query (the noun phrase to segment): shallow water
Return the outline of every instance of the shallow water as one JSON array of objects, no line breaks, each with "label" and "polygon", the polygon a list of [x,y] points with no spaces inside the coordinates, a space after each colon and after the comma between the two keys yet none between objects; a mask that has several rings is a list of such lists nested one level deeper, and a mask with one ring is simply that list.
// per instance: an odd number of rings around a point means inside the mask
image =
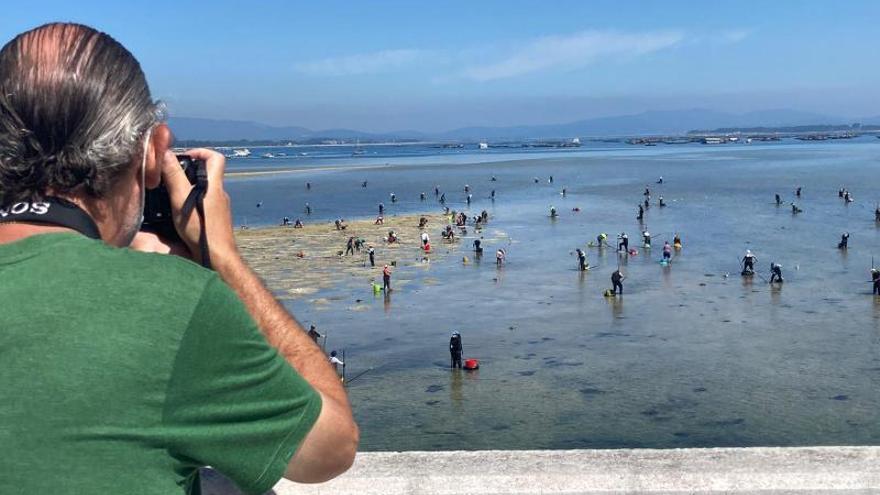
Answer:
[{"label": "shallow water", "polygon": [[[433,185],[445,190],[451,209],[464,209],[464,184],[472,186],[471,216],[487,208],[492,220],[483,233],[486,259],[466,265],[456,261],[469,253],[470,237],[445,262],[401,268],[393,276],[398,288],[387,297],[374,297],[367,286],[353,282],[287,303],[302,323],[328,333],[327,350],[345,348],[348,378],[370,370],[350,383],[349,391],[361,429],[363,450],[589,448],[857,444],[880,442],[880,303],[870,295],[869,272],[873,254],[880,255],[880,232],[873,220],[880,167],[880,139],[840,143],[594,149],[565,153],[533,153],[490,160],[478,153],[388,158],[388,166],[361,168],[346,161],[341,168],[230,180],[237,223],[274,224],[284,215],[299,218],[305,201],[314,208],[311,220],[375,215],[377,202],[383,201],[389,214],[437,209]],[[614,250],[587,250],[594,270],[579,274],[572,251],[603,233],[628,232],[631,246],[641,245],[636,210],[647,182],[654,195],[645,220],[654,238],[654,251],[620,259],[627,291],[618,299],[601,296],[619,259]],[[757,255],[760,274],[767,278],[770,260],[783,264],[786,283],[773,289],[758,276],[748,281],[739,276],[739,260],[747,247]],[[452,329],[462,333],[466,357],[478,357],[483,367],[477,372],[450,372],[447,345]],[[674,231],[682,234],[684,247],[668,268],[658,265],[663,240],[671,240]],[[777,191],[789,202],[797,185],[803,186],[800,216],[772,203]],[[493,253],[498,246],[508,250],[509,264],[496,270]],[[851,232],[849,251],[840,253],[835,246],[844,230]],[[836,195],[839,187],[848,186],[856,201],[847,206]],[[547,215],[552,204],[562,213],[554,222]],[[656,208],[658,193],[670,206]],[[439,237],[440,225],[431,225],[430,234]],[[494,204],[487,199],[492,188],[498,192]],[[391,191],[401,199],[394,205],[388,199]],[[428,192],[428,202],[419,202],[419,192]],[[653,184],[661,174],[667,183]]]}]

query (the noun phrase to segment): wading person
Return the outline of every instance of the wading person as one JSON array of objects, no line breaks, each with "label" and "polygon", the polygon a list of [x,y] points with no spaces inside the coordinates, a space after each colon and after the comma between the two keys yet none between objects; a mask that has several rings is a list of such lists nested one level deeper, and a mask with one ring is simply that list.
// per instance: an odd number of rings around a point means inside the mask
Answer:
[{"label": "wading person", "polygon": [[619,268],[612,273],[611,280],[613,285],[612,290],[612,294],[621,294],[622,296],[623,291],[623,287],[622,282],[625,278],[621,272]]},{"label": "wading person", "polygon": [[482,243],[481,239],[475,239],[473,242],[474,251],[477,256],[482,255],[483,251],[481,244]]},{"label": "wading person", "polygon": [[667,242],[669,241],[664,241],[663,252],[663,260],[667,262],[671,260],[672,252],[672,246]]},{"label": "wading person", "polygon": [[307,334],[315,343],[317,343],[319,338],[323,337],[323,335],[318,332],[315,325],[310,325],[310,328]]},{"label": "wading person", "polygon": [[375,267],[375,251],[373,246],[369,246],[368,249],[369,260],[371,267]]},{"label": "wading person", "polygon": [[338,366],[344,366],[344,362],[339,358],[336,350],[332,350],[330,354],[328,361],[333,367],[334,371],[338,374]]},{"label": "wading person", "polygon": [[622,251],[627,252],[628,250],[628,237],[626,233],[621,233],[618,237],[618,251]]},{"label": "wading person", "polygon": [[[6,454],[0,460],[0,493],[196,493],[200,490],[199,467],[211,465],[248,493],[268,492],[282,476],[299,482],[320,482],[340,474],[352,463],[359,438],[345,392],[322,352],[242,260],[235,243],[229,199],[223,185],[225,157],[205,148],[186,152],[204,163],[208,187],[193,188],[171,151],[172,137],[152,100],[145,76],[132,54],[110,36],[77,24],[50,24],[19,35],[0,51],[0,207],[6,214],[0,222],[0,298],[4,303],[0,318],[4,405],[0,407],[0,441]],[[157,234],[139,233],[145,205],[144,191],[163,182],[167,188],[174,222],[167,225],[183,242],[173,242]],[[200,212],[182,210],[192,190],[202,196]]]},{"label": "wading person", "polygon": [[575,250],[576,252],[578,260],[578,267],[579,271],[587,271],[586,255],[584,251],[579,248]]},{"label": "wading person", "polygon": [[462,367],[462,340],[458,331],[453,331],[450,339],[449,348],[451,356],[451,367],[461,369]]},{"label": "wading person", "polygon": [[747,250],[744,256],[741,261],[743,267],[741,275],[754,275],[754,264],[756,263],[757,259],[750,250]]},{"label": "wading person", "polygon": [[383,272],[383,288],[385,291],[387,293],[391,291],[391,275],[392,273],[389,265],[384,265]]},{"label": "wading person", "polygon": [[880,270],[875,268],[871,268],[872,288],[873,286],[872,293],[874,295],[880,295]]},{"label": "wading person", "polygon": [[848,240],[850,235],[847,231],[841,235],[841,239],[839,243],[838,244],[838,249],[845,250],[848,248]]},{"label": "wading person", "polygon": [[780,283],[784,282],[782,274],[782,266],[772,261],[770,266],[771,270],[771,275],[769,283],[773,284],[777,282]]}]

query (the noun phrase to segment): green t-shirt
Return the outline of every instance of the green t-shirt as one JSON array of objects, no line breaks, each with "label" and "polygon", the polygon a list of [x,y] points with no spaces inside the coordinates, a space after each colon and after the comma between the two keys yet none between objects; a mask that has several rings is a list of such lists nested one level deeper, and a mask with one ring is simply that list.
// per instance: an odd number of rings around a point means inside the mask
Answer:
[{"label": "green t-shirt", "polygon": [[115,248],[76,234],[37,235],[0,247],[0,494],[166,494],[199,492],[198,468],[209,465],[223,473],[247,493],[263,493],[275,484],[322,409],[320,397],[281,356],[268,344],[236,295],[212,272],[179,258]]}]

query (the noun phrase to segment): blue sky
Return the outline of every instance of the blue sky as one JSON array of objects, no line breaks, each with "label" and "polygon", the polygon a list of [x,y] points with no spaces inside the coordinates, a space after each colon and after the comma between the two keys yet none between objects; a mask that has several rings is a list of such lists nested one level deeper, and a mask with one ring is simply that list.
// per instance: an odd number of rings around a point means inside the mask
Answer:
[{"label": "blue sky", "polygon": [[852,118],[880,115],[880,65],[875,54],[880,43],[880,2],[764,1],[760,2],[592,1],[338,2],[230,1],[201,2],[12,2],[5,4],[0,30],[4,40],[46,21],[65,20],[85,23],[110,33],[128,47],[143,64],[155,96],[166,101],[172,115],[251,120],[277,125],[299,125],[315,129],[342,127],[373,131],[410,129],[435,131],[464,126],[556,123],[601,116],[696,107],[737,112],[776,108],[790,108]]}]

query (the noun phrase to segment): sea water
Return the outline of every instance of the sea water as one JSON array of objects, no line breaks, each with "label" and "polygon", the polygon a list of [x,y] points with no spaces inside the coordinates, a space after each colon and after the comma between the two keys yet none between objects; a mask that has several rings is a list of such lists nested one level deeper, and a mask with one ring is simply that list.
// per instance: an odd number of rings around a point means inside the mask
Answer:
[{"label": "sea water", "polygon": [[[880,230],[874,221],[874,208],[880,197],[880,140],[865,138],[844,142],[801,144],[636,147],[621,145],[561,152],[495,153],[432,151],[428,148],[360,159],[347,156],[230,163],[232,169],[296,167],[295,172],[229,180],[236,224],[276,225],[284,215],[309,221],[375,216],[382,201],[388,215],[440,210],[432,188],[444,191],[450,208],[474,215],[487,209],[491,221],[483,231],[485,256],[476,260],[470,248],[474,230],[455,248],[439,241],[440,224],[428,226],[437,250],[455,250],[441,262],[398,261],[392,294],[375,296],[361,278],[286,304],[304,325],[315,324],[327,337],[327,350],[344,350],[350,397],[362,432],[362,450],[645,448],[878,444],[880,434],[880,299],[872,297],[869,271],[873,255],[880,266]],[[450,370],[448,343],[452,330],[462,333],[465,358],[479,358],[482,368],[474,372]],[[626,232],[638,256],[585,247],[602,231],[614,246],[618,232]],[[659,265],[664,240],[671,242],[678,232],[685,246],[667,267]],[[627,277],[622,297],[602,297],[618,264]],[[739,262],[747,248],[758,257],[758,276],[741,278]],[[778,287],[767,284],[770,261],[782,264],[786,283]],[[652,190],[643,226],[635,218],[646,187]],[[592,270],[579,273],[574,249],[586,249]],[[641,248],[641,228],[653,233],[653,250]],[[493,254],[498,247],[507,250],[507,264],[497,269]],[[835,248],[844,230],[852,234],[847,252]],[[847,205],[837,195],[846,186],[856,201]],[[464,185],[469,184],[474,203],[466,207]],[[796,201],[804,213],[792,215],[790,201]],[[310,218],[301,211],[307,201],[314,210]],[[561,213],[555,220],[548,217],[551,205]],[[391,261],[379,248],[377,263]],[[669,207],[656,206],[661,193]],[[774,205],[775,192],[786,204]]]}]

